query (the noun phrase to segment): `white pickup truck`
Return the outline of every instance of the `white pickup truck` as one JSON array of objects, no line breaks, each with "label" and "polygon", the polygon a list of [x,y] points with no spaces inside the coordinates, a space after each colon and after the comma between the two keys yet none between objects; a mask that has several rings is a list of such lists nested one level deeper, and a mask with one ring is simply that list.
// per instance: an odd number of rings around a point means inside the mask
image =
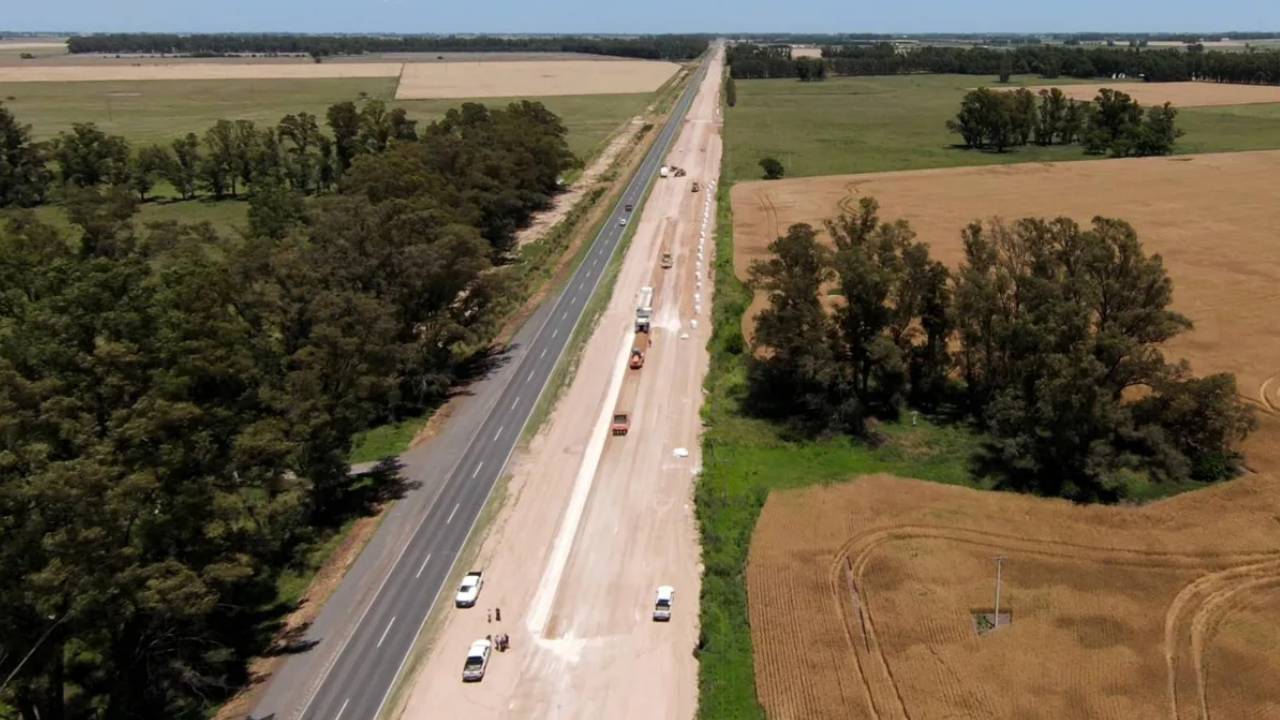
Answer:
[{"label": "white pickup truck", "polygon": [[460,584],[457,592],[455,596],[455,606],[459,608],[466,608],[473,607],[476,603],[483,584],[483,571],[471,571],[465,575]]},{"label": "white pickup truck", "polygon": [[491,653],[492,643],[486,639],[478,639],[471,644],[463,669],[462,676],[463,682],[475,682],[483,679]]},{"label": "white pickup truck", "polygon": [[672,606],[674,599],[674,591],[673,587],[664,585],[658,588],[656,595],[653,617],[653,621],[669,621],[671,616]]}]

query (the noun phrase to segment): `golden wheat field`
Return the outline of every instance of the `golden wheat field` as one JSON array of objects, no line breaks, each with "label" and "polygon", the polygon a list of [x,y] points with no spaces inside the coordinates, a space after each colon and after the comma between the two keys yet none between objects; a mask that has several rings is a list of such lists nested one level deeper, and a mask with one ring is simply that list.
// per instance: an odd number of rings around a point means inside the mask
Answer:
[{"label": "golden wheat field", "polygon": [[[747,589],[759,697],[771,719],[902,720],[1273,720],[1280,717],[1280,656],[1280,484],[1267,473],[1137,508],[1089,506],[877,475],[832,487],[772,492],[755,529],[748,558]],[[992,610],[996,555],[1003,556],[1001,612],[1012,614],[1012,623],[978,637],[971,613]]]},{"label": "golden wheat field", "polygon": [[343,62],[316,63],[295,58],[274,58],[267,61],[217,62],[194,62],[172,59],[166,62],[153,59],[135,64],[31,65],[14,65],[0,66],[0,83],[17,82],[95,82],[118,81],[182,80],[330,79],[341,78],[396,77],[401,73],[402,63]]},{"label": "golden wheat field", "polygon": [[521,97],[645,93],[655,91],[680,68],[676,63],[638,60],[552,60],[548,61],[494,62],[446,62],[405,64],[396,95],[397,99],[429,99],[475,97]]},{"label": "golden wheat field", "polygon": [[1280,102],[1280,87],[1261,85],[1244,85],[1204,82],[1143,83],[1126,82],[1122,84],[1088,84],[1055,86],[1051,85],[1027,87],[1036,94],[1043,88],[1058,87],[1067,97],[1083,101],[1093,101],[1100,89],[1106,87],[1121,90],[1144,106],[1160,105],[1167,102],[1180,107],[1233,105]]}]

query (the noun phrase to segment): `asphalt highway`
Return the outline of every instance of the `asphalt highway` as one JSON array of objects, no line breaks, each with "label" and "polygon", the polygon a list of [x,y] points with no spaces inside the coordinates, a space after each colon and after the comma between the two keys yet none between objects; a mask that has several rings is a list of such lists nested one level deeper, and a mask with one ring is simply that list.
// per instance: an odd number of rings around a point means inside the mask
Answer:
[{"label": "asphalt highway", "polygon": [[[301,720],[376,720],[430,611],[439,598],[452,605],[453,587],[444,587],[456,558],[511,455],[527,421],[625,230],[618,221],[633,214],[625,212],[625,204],[638,205],[650,181],[654,179],[679,129],[706,70],[705,62],[696,72],[581,263],[557,297],[502,393],[404,548],[331,666],[322,672],[314,693],[301,712]],[[466,648],[457,648],[459,681]]]}]

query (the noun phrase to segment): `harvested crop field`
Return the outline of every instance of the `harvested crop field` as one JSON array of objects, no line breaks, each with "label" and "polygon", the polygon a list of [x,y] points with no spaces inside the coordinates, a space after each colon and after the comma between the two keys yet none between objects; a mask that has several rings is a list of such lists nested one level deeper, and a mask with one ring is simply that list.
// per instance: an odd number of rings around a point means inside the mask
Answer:
[{"label": "harvested crop field", "polygon": [[[855,720],[971,718],[986,720],[1223,720],[1280,718],[1280,698],[1273,690],[1280,663],[1274,651],[1280,640],[1274,619],[1280,605],[1280,488],[1274,475],[1256,475],[1140,508],[1091,506],[879,476],[822,488],[776,491],[768,498],[752,537],[746,576],[759,698],[771,718],[814,717]],[[993,611],[996,555],[1004,556],[1000,611],[1013,621],[979,637],[974,615]]]},{"label": "harvested crop field", "polygon": [[1237,105],[1280,102],[1280,86],[1227,84],[1223,83],[1198,82],[1138,83],[1129,82],[1122,85],[1112,84],[1075,84],[1055,86],[1029,86],[1030,91],[1038,93],[1042,88],[1057,87],[1068,97],[1084,101],[1093,101],[1101,88],[1109,87],[1123,91],[1144,106],[1159,105],[1168,102],[1177,107]]},{"label": "harvested crop field", "polygon": [[[998,216],[1010,220],[1030,216],[1069,216],[1084,224],[1097,214],[1122,218],[1133,224],[1148,252],[1161,254],[1174,284],[1174,307],[1192,319],[1196,328],[1169,343],[1168,355],[1190,359],[1197,373],[1235,372],[1242,395],[1265,411],[1280,412],[1280,334],[1275,331],[1280,298],[1280,207],[1273,188],[1280,177],[1280,150],[1176,157],[971,167],[742,183],[732,187],[735,271],[745,280],[750,261],[766,257],[768,243],[793,223],[806,222],[816,227],[862,196],[873,196],[880,202],[882,219],[907,219],[922,240],[929,242],[934,256],[953,268],[962,260],[961,229],[970,221]],[[754,316],[767,301],[758,293],[742,322],[745,337],[751,338]]]},{"label": "harvested crop field", "polygon": [[668,62],[633,60],[595,61],[562,60],[554,61],[498,62],[445,62],[405,64],[396,96],[397,100],[446,98],[566,96],[570,95],[647,93],[655,91],[680,68],[677,64]]},{"label": "harvested crop field", "polygon": [[108,81],[201,80],[317,79],[395,77],[401,73],[402,63],[322,63],[289,61],[267,62],[184,62],[176,60],[166,64],[110,65],[17,65],[0,67],[0,83],[19,82],[83,82]]}]

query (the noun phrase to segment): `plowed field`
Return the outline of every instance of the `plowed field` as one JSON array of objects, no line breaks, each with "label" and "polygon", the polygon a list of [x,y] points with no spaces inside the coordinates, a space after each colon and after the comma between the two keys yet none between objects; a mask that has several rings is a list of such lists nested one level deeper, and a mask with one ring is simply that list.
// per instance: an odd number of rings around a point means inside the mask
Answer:
[{"label": "plowed field", "polygon": [[[773,492],[753,534],[746,574],[759,696],[770,717],[869,720],[980,718],[984,720],[1223,720],[1280,718],[1280,696],[1273,692],[1280,665],[1276,619],[1280,603],[1280,484],[1266,473],[1139,508],[1098,507],[879,476],[827,488]],[[1013,623],[978,638],[970,613],[992,610],[995,555],[1004,556],[1001,612],[1013,612]]]}]

